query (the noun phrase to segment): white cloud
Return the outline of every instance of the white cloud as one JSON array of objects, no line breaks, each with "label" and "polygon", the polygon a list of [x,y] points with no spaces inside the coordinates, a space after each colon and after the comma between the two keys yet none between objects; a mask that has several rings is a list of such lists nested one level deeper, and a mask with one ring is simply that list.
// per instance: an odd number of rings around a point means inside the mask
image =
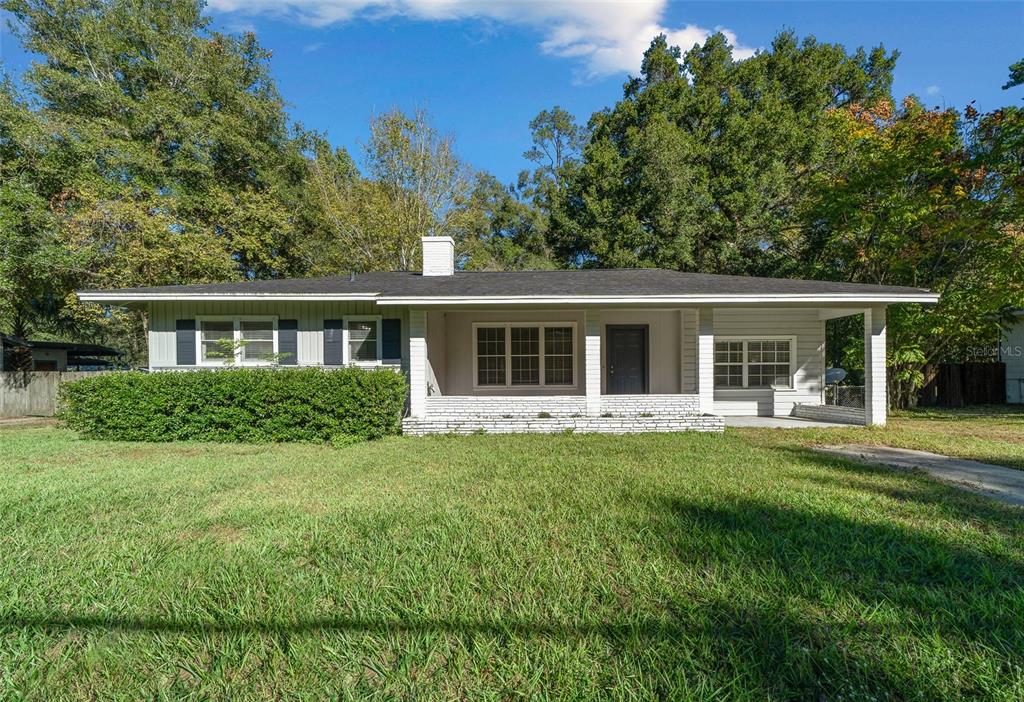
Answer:
[{"label": "white cloud", "polygon": [[926,94],[931,96],[938,95],[941,91],[940,87],[936,85],[930,85],[925,90]]},{"label": "white cloud", "polygon": [[639,70],[642,55],[653,37],[660,33],[665,33],[670,42],[686,50],[696,43],[701,43],[715,31],[722,31],[734,47],[734,57],[741,58],[752,56],[754,49],[740,44],[734,33],[724,28],[709,29],[690,24],[679,27],[666,27],[663,23],[667,0],[306,0],[210,0],[209,7],[214,11],[252,15],[260,14],[273,15],[317,26],[322,26],[358,19],[379,19],[396,16],[412,19],[435,21],[475,19],[528,26],[542,33],[540,47],[546,54],[578,60],[586,77],[600,77],[626,72],[636,74]]},{"label": "white cloud", "polygon": [[309,44],[302,47],[303,53],[313,53],[319,51],[323,46],[323,42],[317,42]]}]

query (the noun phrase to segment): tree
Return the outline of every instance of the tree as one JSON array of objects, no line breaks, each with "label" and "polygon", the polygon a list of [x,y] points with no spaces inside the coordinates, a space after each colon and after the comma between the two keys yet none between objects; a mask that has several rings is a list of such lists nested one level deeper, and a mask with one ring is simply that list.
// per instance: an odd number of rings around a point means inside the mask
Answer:
[{"label": "tree", "polygon": [[1024,58],[1012,64],[1009,68],[1009,78],[1006,84],[1001,87],[1004,91],[1020,85],[1024,85]]},{"label": "tree", "polygon": [[[57,224],[49,205],[41,177],[48,169],[44,162],[52,155],[48,150],[49,138],[46,126],[18,96],[10,81],[0,81],[0,329],[23,339],[34,333],[57,331],[60,321],[54,310],[60,306],[64,292],[73,278],[74,262],[67,249],[62,246],[57,235]],[[13,363],[15,369],[31,370],[31,355],[15,349]]]},{"label": "tree", "polygon": [[546,214],[531,201],[523,198],[519,189],[504,186],[491,174],[478,173],[471,193],[454,217],[463,267],[469,270],[533,270],[554,268],[545,245],[544,236],[547,220]]},{"label": "tree", "polygon": [[441,134],[431,125],[429,115],[421,110],[409,115],[393,110],[373,118],[363,156],[365,175],[361,174],[345,151],[333,151],[322,140],[309,167],[311,191],[323,229],[304,244],[311,271],[318,273],[347,271],[390,270],[412,270],[420,266],[420,240],[422,236],[459,235],[456,223],[460,210],[470,195],[470,171],[455,154],[452,137]]},{"label": "tree", "polygon": [[[200,282],[279,275],[290,270],[290,252],[296,233],[292,216],[297,182],[305,175],[300,140],[290,133],[283,107],[267,68],[268,55],[250,34],[235,38],[210,31],[198,0],[0,0],[0,5],[13,16],[15,30],[27,50],[44,57],[24,74],[36,117],[48,128],[45,156],[32,176],[35,193],[47,203],[59,239],[77,262],[77,285],[92,287]],[[69,295],[62,317],[109,328],[126,321],[121,313],[99,315],[94,307],[75,307]],[[54,295],[60,297],[71,290],[51,280]],[[141,325],[137,316],[128,324],[136,335]]]},{"label": "tree", "polygon": [[[942,295],[936,307],[907,306],[890,308],[889,333],[890,391],[896,405],[912,405],[929,363],[972,359],[979,349],[995,346],[1009,310],[1024,303],[1024,236],[1021,192],[1024,185],[1024,121],[1021,110],[1012,107],[982,116],[969,107],[961,117],[953,110],[926,110],[916,99],[908,98],[898,110],[887,98],[830,111],[829,157],[809,181],[801,264],[809,276],[866,283],[905,285],[928,288]],[[850,341],[847,360],[854,365],[862,364],[862,347],[856,335]]]},{"label": "tree", "polygon": [[880,48],[848,54],[843,47],[782,33],[769,49],[745,61],[734,61],[725,36],[718,34],[683,54],[660,36],[645,53],[641,75],[626,82],[623,99],[611,109],[593,114],[589,126],[591,137],[552,222],[551,244],[560,261],[569,264],[618,267],[651,266],[719,273],[778,272],[788,266],[790,244],[799,229],[798,214],[806,182],[819,158],[824,139],[823,118],[827,110],[888,93],[895,56]]}]

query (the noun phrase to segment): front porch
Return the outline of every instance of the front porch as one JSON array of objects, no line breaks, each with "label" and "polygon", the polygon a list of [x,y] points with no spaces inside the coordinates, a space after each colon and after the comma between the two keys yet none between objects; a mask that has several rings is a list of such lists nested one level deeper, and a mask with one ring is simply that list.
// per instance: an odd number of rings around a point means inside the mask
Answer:
[{"label": "front porch", "polygon": [[[617,433],[725,430],[724,416],[802,417],[823,421],[857,424],[883,424],[885,420],[885,306],[858,309],[780,306],[760,308],[695,306],[663,308],[482,308],[410,309],[409,318],[410,412],[403,425],[406,434],[555,432],[566,431]],[[823,404],[825,321],[834,317],[864,313],[866,371],[864,409],[834,408]]]}]

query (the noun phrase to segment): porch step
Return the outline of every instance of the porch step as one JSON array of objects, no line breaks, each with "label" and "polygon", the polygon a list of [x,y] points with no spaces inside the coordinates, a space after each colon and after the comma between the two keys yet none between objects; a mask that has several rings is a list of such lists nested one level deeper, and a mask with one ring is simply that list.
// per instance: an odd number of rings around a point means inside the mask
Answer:
[{"label": "porch step", "polygon": [[[579,417],[586,413],[586,398],[582,396],[563,396],[435,396],[427,398],[427,416],[457,419],[499,418],[503,419],[514,418]],[[612,416],[675,419],[683,415],[699,415],[699,399],[697,395],[681,394],[647,395],[607,395],[601,397],[601,414]]]},{"label": "porch step", "polygon": [[446,417],[406,418],[403,422],[403,433],[410,435],[495,433],[499,434],[522,433],[558,433],[566,431],[589,433],[627,434],[631,433],[696,431],[703,432],[724,432],[724,419],[718,415],[677,414],[672,417],[610,416],[593,417],[589,416],[514,417],[488,417],[460,418]]}]

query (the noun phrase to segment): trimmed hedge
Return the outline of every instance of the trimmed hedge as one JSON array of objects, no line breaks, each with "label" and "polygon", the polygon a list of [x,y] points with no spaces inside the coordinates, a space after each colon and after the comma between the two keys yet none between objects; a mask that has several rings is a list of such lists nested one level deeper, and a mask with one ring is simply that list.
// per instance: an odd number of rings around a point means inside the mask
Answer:
[{"label": "trimmed hedge", "polygon": [[245,368],[202,371],[145,373],[139,372],[109,373],[68,383],[60,387],[58,417],[86,437],[109,440],[140,441],[287,442],[336,442],[344,444],[350,439],[372,439],[399,433],[407,388],[404,376],[390,369],[298,369]]}]

